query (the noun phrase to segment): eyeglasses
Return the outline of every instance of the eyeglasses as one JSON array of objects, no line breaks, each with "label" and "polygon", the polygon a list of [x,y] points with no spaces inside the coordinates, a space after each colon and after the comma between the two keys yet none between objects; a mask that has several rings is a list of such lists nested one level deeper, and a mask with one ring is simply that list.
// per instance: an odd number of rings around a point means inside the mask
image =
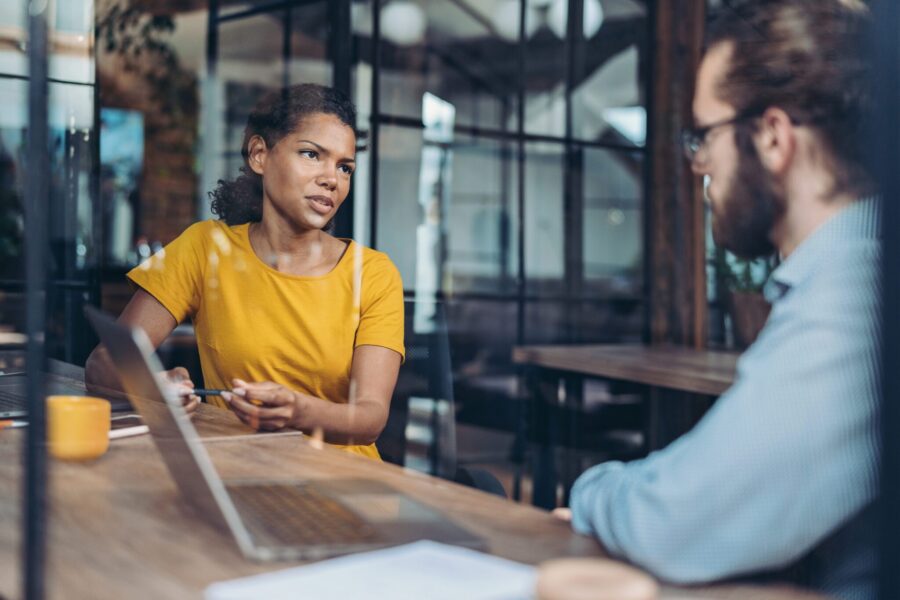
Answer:
[{"label": "eyeglasses", "polygon": [[760,111],[751,111],[746,113],[742,113],[732,118],[714,123],[700,128],[687,128],[682,131],[681,139],[685,155],[689,161],[694,162],[698,154],[705,149],[707,142],[707,138],[710,132],[718,128],[761,116]]}]

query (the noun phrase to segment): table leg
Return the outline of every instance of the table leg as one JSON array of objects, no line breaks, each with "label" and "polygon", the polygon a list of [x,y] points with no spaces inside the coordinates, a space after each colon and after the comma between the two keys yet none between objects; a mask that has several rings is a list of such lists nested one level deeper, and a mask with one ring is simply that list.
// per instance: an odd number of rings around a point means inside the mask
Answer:
[{"label": "table leg", "polygon": [[646,436],[648,452],[663,448],[694,427],[709,409],[714,399],[707,396],[685,392],[652,387],[648,395],[649,399]]},{"label": "table leg", "polygon": [[533,483],[532,504],[549,510],[555,508],[557,504],[556,497],[557,479],[556,464],[556,439],[558,426],[556,422],[559,382],[558,376],[541,369],[530,369],[528,379],[532,409],[531,414],[531,422],[533,437],[538,446],[532,464],[532,479]]},{"label": "table leg", "polygon": [[579,418],[583,414],[584,400],[584,378],[576,375],[569,375],[564,378],[565,390],[564,405],[565,413],[566,439],[564,443],[562,463],[563,505],[567,506],[571,488],[580,472]]}]

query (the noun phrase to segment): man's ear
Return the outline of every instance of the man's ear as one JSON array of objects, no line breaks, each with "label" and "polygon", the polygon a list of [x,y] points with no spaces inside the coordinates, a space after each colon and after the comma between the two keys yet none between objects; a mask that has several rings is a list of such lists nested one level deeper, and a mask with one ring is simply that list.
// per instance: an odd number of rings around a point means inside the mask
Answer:
[{"label": "man's ear", "polygon": [[754,138],[760,159],[765,168],[777,176],[784,175],[793,161],[797,146],[797,140],[795,127],[789,115],[782,109],[773,107],[766,110],[760,118],[760,126]]},{"label": "man's ear", "polygon": [[251,169],[258,175],[263,175],[265,168],[265,164],[268,152],[268,149],[265,140],[259,135],[253,135],[248,142],[248,162]]}]

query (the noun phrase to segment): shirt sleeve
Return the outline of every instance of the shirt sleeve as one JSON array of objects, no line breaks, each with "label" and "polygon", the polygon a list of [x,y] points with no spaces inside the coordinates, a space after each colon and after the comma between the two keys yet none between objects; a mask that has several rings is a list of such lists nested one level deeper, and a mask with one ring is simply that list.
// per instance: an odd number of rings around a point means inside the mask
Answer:
[{"label": "shirt sleeve", "polygon": [[788,566],[861,511],[874,497],[877,486],[877,355],[873,342],[878,334],[870,324],[863,327],[845,312],[852,307],[858,316],[866,307],[845,305],[825,318],[810,308],[773,315],[759,340],[740,361],[736,383],[692,430],[665,449],[628,464],[613,462],[590,468],[576,482],[570,499],[575,530],[596,536],[612,552],[646,568],[666,580],[677,583],[697,583]]},{"label": "shirt sleeve", "polygon": [[381,346],[396,351],[405,359],[404,334],[404,315],[403,284],[398,270],[386,255],[378,253],[363,266],[360,317],[354,347],[365,345]]},{"label": "shirt sleeve", "polygon": [[211,222],[201,222],[191,226],[177,238],[155,254],[129,272],[126,277],[135,285],[145,290],[163,305],[179,323],[195,313],[199,307],[206,254],[204,249]]}]

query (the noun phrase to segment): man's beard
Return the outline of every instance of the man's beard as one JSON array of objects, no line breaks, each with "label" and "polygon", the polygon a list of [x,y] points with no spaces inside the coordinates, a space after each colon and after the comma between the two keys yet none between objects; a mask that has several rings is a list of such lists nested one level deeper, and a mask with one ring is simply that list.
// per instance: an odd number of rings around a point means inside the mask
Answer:
[{"label": "man's beard", "polygon": [[748,132],[735,129],[735,141],[738,152],[738,166],[731,183],[717,204],[713,202],[713,236],[715,243],[741,258],[752,259],[773,255],[775,248],[771,240],[771,233],[776,223],[784,214],[785,202],[771,175],[762,164],[752,138]]}]

